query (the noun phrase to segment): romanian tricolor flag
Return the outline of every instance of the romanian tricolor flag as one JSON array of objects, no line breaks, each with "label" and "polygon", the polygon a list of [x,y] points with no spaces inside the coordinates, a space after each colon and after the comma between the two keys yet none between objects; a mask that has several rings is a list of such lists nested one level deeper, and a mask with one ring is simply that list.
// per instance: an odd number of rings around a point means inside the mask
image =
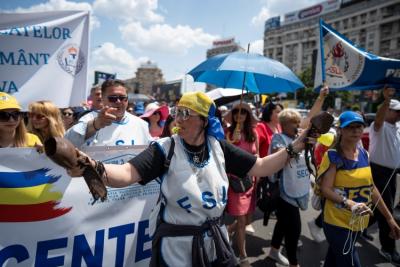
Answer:
[{"label": "romanian tricolor flag", "polygon": [[54,185],[62,176],[48,174],[49,169],[42,168],[36,170],[21,172],[0,172],[0,222],[29,222],[46,220],[62,216],[70,211],[73,207],[63,208],[57,207],[63,195],[63,192],[58,192]]}]

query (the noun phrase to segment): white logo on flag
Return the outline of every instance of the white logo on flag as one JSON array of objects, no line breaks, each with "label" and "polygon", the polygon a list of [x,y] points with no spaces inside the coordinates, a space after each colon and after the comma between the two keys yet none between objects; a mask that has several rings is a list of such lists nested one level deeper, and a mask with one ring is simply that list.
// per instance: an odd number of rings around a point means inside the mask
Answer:
[{"label": "white logo on flag", "polygon": [[341,88],[346,87],[354,83],[360,76],[364,67],[365,60],[362,54],[358,52],[346,42],[339,39],[334,35],[330,33],[324,36],[324,50],[326,78],[329,87],[334,88]]},{"label": "white logo on flag", "polygon": [[74,76],[80,72],[85,62],[85,56],[76,44],[68,44],[61,48],[57,55],[57,58],[58,62],[62,69],[73,76]]}]

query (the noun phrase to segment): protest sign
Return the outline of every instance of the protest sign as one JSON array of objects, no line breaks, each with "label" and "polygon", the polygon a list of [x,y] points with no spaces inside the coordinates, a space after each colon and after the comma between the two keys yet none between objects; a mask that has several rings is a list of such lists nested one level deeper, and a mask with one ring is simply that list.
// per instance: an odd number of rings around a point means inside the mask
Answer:
[{"label": "protest sign", "polygon": [[14,95],[18,100],[25,110],[30,102],[41,100],[49,100],[53,102],[59,107],[78,106],[86,99],[89,34],[89,11],[53,11],[51,12],[27,13],[3,13],[0,18],[0,91]]}]

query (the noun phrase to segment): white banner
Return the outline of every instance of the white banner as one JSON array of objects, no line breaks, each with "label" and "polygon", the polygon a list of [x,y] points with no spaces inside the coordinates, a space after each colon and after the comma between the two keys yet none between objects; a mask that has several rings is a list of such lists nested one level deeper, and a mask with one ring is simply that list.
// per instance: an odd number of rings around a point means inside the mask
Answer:
[{"label": "white banner", "polygon": [[[53,163],[43,154],[39,155],[35,150],[23,148],[2,148],[1,152],[0,165],[0,266],[144,266],[148,266],[151,255],[151,238],[148,233],[150,210],[155,204],[159,194],[159,184],[155,181],[143,186],[137,184],[123,188],[108,188],[108,199],[104,202],[97,202],[92,206],[92,199],[87,186],[82,178],[71,179],[63,169]],[[105,162],[124,163],[142,150],[145,146],[134,146],[127,148],[112,148],[98,147],[93,151],[89,152],[92,156]]]},{"label": "white banner", "polygon": [[284,16],[284,20],[282,24],[285,25],[296,22],[314,17],[320,16],[327,13],[335,11],[340,9],[341,0],[328,0],[323,2],[322,2],[312,6],[300,10],[287,13]]},{"label": "white banner", "polygon": [[59,107],[78,106],[86,99],[89,33],[89,11],[53,11],[51,12],[29,13],[2,13],[0,17],[0,91],[14,95],[26,110],[31,101],[48,100],[53,102]]}]

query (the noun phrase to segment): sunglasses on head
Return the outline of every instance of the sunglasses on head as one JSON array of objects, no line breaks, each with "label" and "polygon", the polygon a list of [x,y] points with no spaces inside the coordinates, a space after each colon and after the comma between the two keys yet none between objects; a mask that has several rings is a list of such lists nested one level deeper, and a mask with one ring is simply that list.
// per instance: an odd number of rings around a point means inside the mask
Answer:
[{"label": "sunglasses on head", "polygon": [[189,109],[183,108],[177,108],[175,107],[171,109],[171,116],[175,119],[181,116],[182,120],[187,120],[192,116],[198,116],[200,115],[191,114],[191,111]]},{"label": "sunglasses on head", "polygon": [[0,121],[4,122],[8,122],[10,119],[11,118],[16,121],[17,120],[23,115],[23,113],[19,111],[14,111],[10,112],[0,111]]},{"label": "sunglasses on head", "polygon": [[108,101],[113,102],[111,103],[115,103],[119,100],[121,102],[126,102],[128,99],[129,98],[125,95],[109,95],[111,96],[107,96]]}]

